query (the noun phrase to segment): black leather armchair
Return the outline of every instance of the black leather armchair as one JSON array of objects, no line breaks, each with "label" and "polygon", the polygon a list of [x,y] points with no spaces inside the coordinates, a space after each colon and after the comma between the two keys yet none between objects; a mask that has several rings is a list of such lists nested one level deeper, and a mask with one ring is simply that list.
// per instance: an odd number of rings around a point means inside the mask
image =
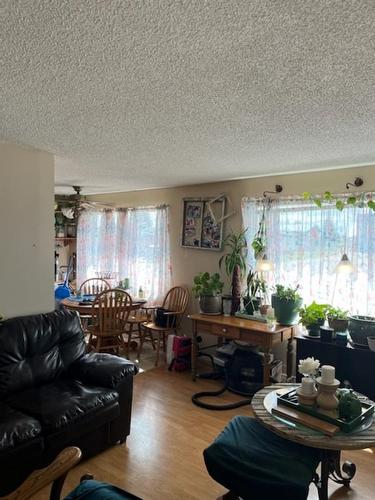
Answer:
[{"label": "black leather armchair", "polygon": [[130,430],[133,378],[138,368],[128,360],[107,354],[86,353],[83,333],[78,315],[70,311],[55,311],[51,313],[15,318],[2,322],[0,328],[0,496],[13,489],[35,468],[43,467],[67,446],[78,446],[85,458],[119,442],[124,442]]}]

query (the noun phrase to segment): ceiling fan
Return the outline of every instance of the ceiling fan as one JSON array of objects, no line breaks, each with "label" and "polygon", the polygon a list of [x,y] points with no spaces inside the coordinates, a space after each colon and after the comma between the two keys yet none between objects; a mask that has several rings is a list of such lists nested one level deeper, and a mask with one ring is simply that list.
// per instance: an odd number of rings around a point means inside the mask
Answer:
[{"label": "ceiling fan", "polygon": [[55,210],[60,209],[66,218],[71,219],[78,219],[79,215],[83,210],[88,209],[108,209],[113,207],[114,205],[110,203],[101,202],[95,201],[91,201],[87,200],[85,196],[81,194],[82,188],[81,186],[76,186],[72,186],[75,193],[71,195],[55,195]]}]

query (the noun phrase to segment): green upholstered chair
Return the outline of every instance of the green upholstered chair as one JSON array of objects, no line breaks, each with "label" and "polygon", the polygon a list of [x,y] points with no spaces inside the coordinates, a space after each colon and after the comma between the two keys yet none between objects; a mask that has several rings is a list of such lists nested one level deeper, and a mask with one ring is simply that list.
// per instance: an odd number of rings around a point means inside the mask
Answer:
[{"label": "green upholstered chair", "polygon": [[215,441],[204,451],[204,457],[207,469],[211,477],[230,491],[227,498],[235,498],[239,497],[245,500],[272,499],[305,500],[308,495],[309,486],[314,477],[316,469],[320,461],[320,451],[283,439],[265,428],[256,419],[243,416],[238,416],[232,419]]}]

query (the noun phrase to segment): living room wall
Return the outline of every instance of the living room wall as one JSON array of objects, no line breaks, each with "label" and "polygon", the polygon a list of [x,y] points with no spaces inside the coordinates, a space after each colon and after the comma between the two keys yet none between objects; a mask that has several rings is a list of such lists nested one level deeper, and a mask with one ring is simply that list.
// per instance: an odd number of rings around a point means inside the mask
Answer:
[{"label": "living room wall", "polygon": [[54,309],[53,282],[53,250],[54,162],[54,158],[52,154],[11,144],[0,144],[0,222],[1,234],[0,257],[0,313],[8,317],[49,311]]},{"label": "living room wall", "polygon": [[[180,244],[182,216],[182,198],[187,197],[201,197],[214,196],[223,192],[230,198],[236,214],[227,220],[225,226],[225,234],[232,228],[235,232],[241,228],[241,198],[245,196],[261,197],[264,190],[274,190],[275,184],[281,184],[283,188],[282,195],[302,194],[305,190],[314,193],[321,193],[327,190],[332,192],[341,193],[346,191],[346,182],[353,181],[356,176],[361,176],[364,180],[363,189],[367,191],[375,190],[375,166],[360,167],[276,176],[271,176],[231,181],[171,188],[106,194],[90,197],[97,200],[111,202],[120,207],[134,207],[165,203],[170,206],[170,219],[171,253],[174,284],[181,284],[191,287],[194,275],[201,271],[213,272],[218,270],[218,263],[221,253],[207,250],[182,248]],[[197,310],[197,301],[192,301],[191,310]]]}]

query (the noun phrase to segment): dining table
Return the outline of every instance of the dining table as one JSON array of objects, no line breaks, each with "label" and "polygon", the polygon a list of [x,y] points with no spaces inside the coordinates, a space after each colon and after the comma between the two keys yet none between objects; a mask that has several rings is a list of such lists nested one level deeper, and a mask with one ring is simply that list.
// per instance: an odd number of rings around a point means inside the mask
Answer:
[{"label": "dining table", "polygon": [[[78,312],[81,319],[84,331],[86,331],[87,326],[88,322],[95,312],[98,307],[94,302],[95,296],[85,297],[71,296],[61,300],[60,304],[64,306],[66,309]],[[148,300],[141,298],[134,298],[132,301],[131,310],[135,311],[145,306]],[[138,347],[138,344],[136,340],[132,340],[130,343],[130,348],[135,351]],[[128,345],[127,343],[124,344]]]},{"label": "dining table", "polygon": [[[91,300],[87,299],[86,300],[82,297],[71,296],[61,300],[60,304],[69,310],[77,311],[81,316],[91,316],[93,313],[93,305],[95,312],[96,305],[94,305],[94,297],[91,297]],[[145,305],[147,301],[146,299],[134,298],[132,302],[131,310],[135,310],[139,309]]]},{"label": "dining table", "polygon": [[[330,436],[301,424],[290,421],[283,417],[279,417],[272,413],[272,409],[277,405],[277,396],[299,386],[299,384],[275,384],[263,388],[254,395],[251,405],[255,416],[262,425],[271,431],[285,439],[296,442],[305,446],[319,449],[321,453],[321,459],[320,476],[316,473],[313,480],[318,490],[319,500],[328,500],[328,483],[329,479],[348,488],[356,472],[356,467],[354,463],[346,461],[341,465],[341,450],[357,450],[370,448],[375,446],[375,424],[373,414],[359,427],[348,433],[341,431],[334,435]],[[366,402],[373,404],[368,398]]]}]

